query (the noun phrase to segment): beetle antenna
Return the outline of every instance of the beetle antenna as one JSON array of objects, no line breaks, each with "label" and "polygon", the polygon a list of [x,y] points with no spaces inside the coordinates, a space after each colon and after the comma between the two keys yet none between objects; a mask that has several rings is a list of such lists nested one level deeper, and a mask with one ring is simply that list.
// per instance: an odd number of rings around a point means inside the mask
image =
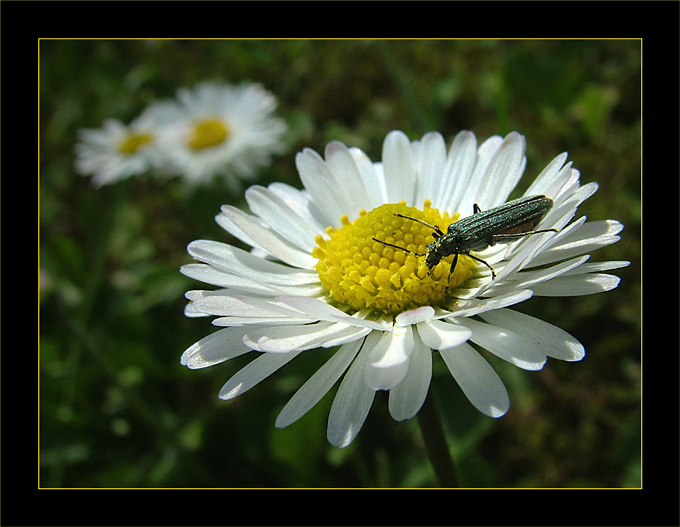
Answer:
[{"label": "beetle antenna", "polygon": [[425,256],[425,253],[417,253],[409,250],[403,247],[402,247],[382,241],[375,238],[371,238],[375,241],[385,245],[391,247],[402,250],[408,253],[413,254],[417,256]]},{"label": "beetle antenna", "polygon": [[444,234],[440,229],[440,228],[434,225],[432,225],[422,220],[415,218],[406,216],[399,213],[395,213],[395,217],[396,216],[403,218],[412,220],[420,223],[433,229],[439,237],[444,236]]}]

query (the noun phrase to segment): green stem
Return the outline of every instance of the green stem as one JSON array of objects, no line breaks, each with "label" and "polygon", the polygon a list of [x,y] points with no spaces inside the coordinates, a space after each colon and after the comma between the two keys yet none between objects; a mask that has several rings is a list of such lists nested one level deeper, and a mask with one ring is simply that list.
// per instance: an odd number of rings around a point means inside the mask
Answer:
[{"label": "green stem", "polygon": [[418,423],[422,433],[427,452],[428,458],[435,472],[440,487],[450,488],[459,486],[453,462],[432,392],[427,397],[423,406],[417,415]]}]

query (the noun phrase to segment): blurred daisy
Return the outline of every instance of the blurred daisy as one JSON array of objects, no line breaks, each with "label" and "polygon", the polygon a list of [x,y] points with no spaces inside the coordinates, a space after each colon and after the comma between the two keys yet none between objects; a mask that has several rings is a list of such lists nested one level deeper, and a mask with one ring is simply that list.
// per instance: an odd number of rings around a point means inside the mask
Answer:
[{"label": "blurred daisy", "polygon": [[174,118],[170,108],[163,104],[153,104],[128,125],[114,119],[105,120],[101,129],[84,129],[79,131],[80,142],[76,146],[76,171],[83,175],[92,175],[92,183],[98,187],[116,182],[134,175],[139,175],[151,170],[159,169],[165,162],[165,155],[159,147],[159,133],[161,126]]},{"label": "blurred daisy", "polygon": [[190,184],[204,183],[216,176],[224,176],[230,185],[236,186],[239,178],[251,178],[258,167],[265,165],[270,161],[272,154],[280,152],[283,147],[282,139],[286,129],[284,122],[273,114],[278,102],[273,95],[257,84],[232,85],[206,82],[198,85],[193,90],[179,89],[175,106],[178,117],[173,125],[164,129],[164,143],[172,170]]},{"label": "blurred daisy", "polygon": [[[558,327],[510,308],[534,295],[553,296],[584,295],[612,290],[620,279],[605,272],[628,265],[623,261],[590,263],[587,253],[617,241],[622,225],[614,220],[587,222],[585,216],[574,220],[577,207],[597,190],[597,183],[580,184],[578,173],[561,153],[540,173],[524,195],[546,195],[555,203],[535,229],[556,229],[474,253],[496,271],[464,255],[449,278],[453,255],[445,258],[429,272],[422,256],[433,239],[432,228],[408,218],[415,218],[446,231],[449,224],[473,213],[475,203],[483,210],[505,203],[525,169],[525,139],[515,131],[504,138],[495,136],[478,145],[474,133],[458,133],[447,152],[443,136],[433,132],[412,143],[401,131],[392,131],[384,141],[381,163],[372,163],[363,152],[334,141],[327,146],[324,158],[308,148],[297,155],[296,164],[305,188],[301,191],[280,183],[248,188],[245,198],[253,214],[225,205],[215,219],[224,229],[254,249],[249,252],[216,241],[196,240],[187,247],[192,257],[203,263],[184,265],[181,270],[187,276],[221,288],[213,291],[188,291],[187,317],[216,316],[212,324],[225,327],[187,348],[180,361],[190,368],[203,368],[255,350],[258,356],[226,382],[218,396],[228,400],[248,390],[308,349],[339,347],[325,364],[295,393],[275,421],[278,427],[286,427],[306,413],[342,378],[330,411],[326,437],[333,445],[344,447],[354,439],[364,423],[377,390],[389,390],[389,412],[396,421],[411,418],[420,410],[429,389],[432,371],[432,350],[436,349],[467,398],[481,413],[500,418],[509,408],[509,396],[501,380],[479,349],[483,349],[525,370],[540,370],[548,357],[574,362],[584,358],[584,348],[576,339]],[[385,245],[376,239],[407,248],[410,252]]]}]

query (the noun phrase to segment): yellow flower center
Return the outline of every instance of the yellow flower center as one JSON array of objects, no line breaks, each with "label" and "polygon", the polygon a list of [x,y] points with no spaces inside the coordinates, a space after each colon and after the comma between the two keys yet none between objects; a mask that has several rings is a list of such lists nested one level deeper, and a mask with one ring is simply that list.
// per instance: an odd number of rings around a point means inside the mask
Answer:
[{"label": "yellow flower center", "polygon": [[188,146],[194,150],[201,150],[222,144],[228,138],[229,131],[225,123],[220,118],[210,118],[194,122],[192,131],[187,141]]},{"label": "yellow flower center", "polygon": [[142,147],[153,142],[153,136],[148,133],[144,133],[140,134],[129,134],[119,145],[119,152],[126,155],[133,155]]},{"label": "yellow flower center", "polygon": [[[326,229],[330,239],[317,235],[312,255],[320,261],[315,266],[322,284],[338,307],[351,313],[367,308],[377,315],[388,314],[392,315],[422,306],[444,306],[451,291],[469,279],[476,265],[472,259],[461,255],[449,282],[449,274],[453,255],[442,259],[438,265],[429,270],[422,255],[427,253],[427,244],[434,242],[432,228],[397,214],[421,220],[446,232],[448,225],[459,218],[457,213],[452,217],[447,213],[442,214],[426,199],[423,210],[407,206],[403,201],[397,204],[385,204],[369,212],[362,210],[355,222],[350,222],[346,215],[341,218],[342,227],[337,230],[332,227]],[[403,250],[386,245],[381,242],[404,248]]]}]

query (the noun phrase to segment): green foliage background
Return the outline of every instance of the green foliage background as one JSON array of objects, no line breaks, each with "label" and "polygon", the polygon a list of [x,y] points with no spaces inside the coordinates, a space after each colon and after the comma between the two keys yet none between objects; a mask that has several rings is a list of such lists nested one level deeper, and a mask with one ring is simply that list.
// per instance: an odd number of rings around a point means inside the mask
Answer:
[{"label": "green foliage background", "polygon": [[184,249],[190,241],[202,238],[238,243],[213,222],[221,204],[244,206],[243,192],[232,193],[220,182],[187,194],[178,182],[162,184],[141,177],[97,190],[73,169],[77,129],[100,127],[104,118],[134,119],[147,104],[203,80],[259,82],[275,94],[290,129],[287,151],[260,173],[260,185],[280,180],[300,188],[293,155],[307,145],[321,152],[330,139],[361,148],[378,161],[385,133],[398,127],[415,140],[431,129],[440,131],[449,142],[462,128],[474,131],[479,139],[516,130],[526,135],[528,164],[521,186],[525,187],[555,155],[567,150],[584,182],[597,181],[601,189],[578,210],[592,219],[618,219],[626,225],[620,242],[595,253],[592,260],[631,260],[631,266],[615,273],[623,278],[619,288],[607,294],[570,298],[534,298],[518,308],[565,329],[586,345],[586,359],[570,364],[549,360],[542,372],[521,371],[486,354],[508,387],[512,405],[507,415],[496,421],[474,411],[437,357],[432,390],[441,411],[463,487],[639,487],[641,479],[640,229],[641,215],[641,42],[637,40],[406,40],[402,41],[328,40],[42,40],[39,45],[40,72],[39,289],[40,317],[39,362],[39,485],[48,487],[436,487],[415,420],[396,424],[388,414],[385,393],[379,393],[359,438],[345,450],[330,446],[325,439],[326,420],[335,389],[302,419],[283,431],[274,427],[275,416],[298,387],[328,356],[328,351],[308,352],[240,398],[225,403],[216,397],[221,385],[249,359],[236,359],[205,370],[191,371],[178,364],[183,350],[215,329],[207,320],[183,317],[184,291],[204,287],[178,273],[180,265],[192,262]]}]

